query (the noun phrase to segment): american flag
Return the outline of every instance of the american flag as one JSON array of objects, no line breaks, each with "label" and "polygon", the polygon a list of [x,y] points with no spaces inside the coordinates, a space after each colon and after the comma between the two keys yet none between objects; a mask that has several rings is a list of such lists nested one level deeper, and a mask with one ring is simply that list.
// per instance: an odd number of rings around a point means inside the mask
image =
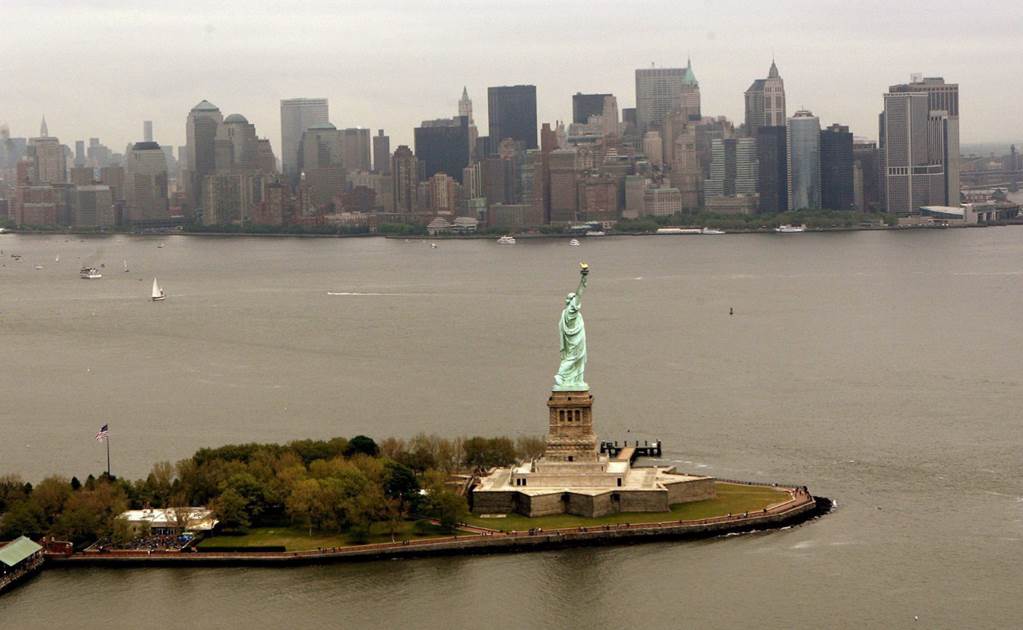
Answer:
[{"label": "american flag", "polygon": [[108,438],[109,430],[108,425],[104,424],[96,435],[96,440],[102,442]]}]

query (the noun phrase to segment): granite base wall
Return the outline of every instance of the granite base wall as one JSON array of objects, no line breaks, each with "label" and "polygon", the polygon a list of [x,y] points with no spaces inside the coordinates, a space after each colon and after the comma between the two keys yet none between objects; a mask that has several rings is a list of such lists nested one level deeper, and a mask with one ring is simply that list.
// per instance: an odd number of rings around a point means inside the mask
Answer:
[{"label": "granite base wall", "polygon": [[689,480],[681,480],[677,482],[666,482],[662,484],[667,488],[668,496],[667,500],[669,504],[673,504],[691,502],[712,499],[716,497],[715,479],[711,478],[700,478]]}]

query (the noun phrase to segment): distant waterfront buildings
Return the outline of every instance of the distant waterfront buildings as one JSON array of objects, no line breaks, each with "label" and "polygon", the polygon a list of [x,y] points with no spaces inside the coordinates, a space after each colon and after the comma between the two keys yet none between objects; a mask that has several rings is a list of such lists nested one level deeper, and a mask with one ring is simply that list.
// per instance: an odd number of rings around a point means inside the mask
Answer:
[{"label": "distant waterfront buildings", "polygon": [[293,183],[297,182],[299,173],[298,166],[299,145],[305,130],[315,125],[329,123],[328,99],[324,98],[294,98],[290,99],[282,99],[280,103],[282,143],[281,148],[282,172]]},{"label": "distant waterfront buildings", "polygon": [[820,168],[820,128],[819,119],[807,110],[800,110],[788,119],[786,139],[787,150],[788,194],[788,206],[790,210],[821,209]]},{"label": "distant waterfront buildings", "polygon": [[516,85],[513,86],[488,87],[488,109],[489,131],[492,147],[497,147],[502,140],[510,138],[521,143],[526,150],[537,148],[537,133],[538,129],[536,85]]}]

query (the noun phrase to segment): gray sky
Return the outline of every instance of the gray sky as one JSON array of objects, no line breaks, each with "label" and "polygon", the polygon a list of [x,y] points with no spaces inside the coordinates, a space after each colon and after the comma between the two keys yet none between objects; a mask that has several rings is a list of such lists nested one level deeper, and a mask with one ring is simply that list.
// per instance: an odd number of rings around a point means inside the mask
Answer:
[{"label": "gray sky", "polygon": [[614,92],[621,108],[634,106],[634,68],[650,66],[682,66],[690,53],[701,88],[704,113],[743,120],[743,93],[753,79],[766,76],[773,51],[786,85],[789,114],[804,106],[820,116],[823,124],[847,123],[857,135],[875,138],[881,95],[889,84],[906,81],[914,71],[960,83],[962,143],[1023,139],[1020,34],[1023,30],[1023,4],[1007,0],[981,2],[862,0],[773,1],[527,0],[496,2],[485,0],[324,2],[319,0],[261,2],[230,0],[194,3],[108,0],[0,0],[5,30],[0,49],[0,122],[7,121],[14,136],[34,136],[44,112],[51,132],[67,144],[94,135],[117,151],[142,137],[142,119],[153,119],[159,143],[184,145],[186,114],[204,97],[227,113],[243,113],[280,156],[279,99],[302,96],[328,96],[333,124],[387,129],[394,145],[411,142],[412,130],[421,120],[454,115],[463,84],[468,87],[480,133],[486,133],[486,86],[523,83],[537,84],[541,121],[571,118],[571,93]]}]

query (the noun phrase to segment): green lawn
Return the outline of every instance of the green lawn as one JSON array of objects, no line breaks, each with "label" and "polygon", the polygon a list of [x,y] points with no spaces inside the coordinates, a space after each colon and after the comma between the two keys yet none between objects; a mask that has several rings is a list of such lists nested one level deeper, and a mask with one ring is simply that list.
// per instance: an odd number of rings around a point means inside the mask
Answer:
[{"label": "green lawn", "polygon": [[532,518],[512,513],[503,518],[482,518],[477,515],[470,515],[466,521],[472,525],[507,531],[511,530],[522,531],[538,527],[548,529],[583,526],[587,527],[621,523],[637,523],[700,519],[761,510],[768,506],[788,499],[788,493],[769,487],[716,482],[716,499],[674,505],[670,512],[650,513],[619,513],[597,518],[588,518],[569,515],[556,515]]},{"label": "green lawn", "polygon": [[[346,534],[314,531],[311,536],[307,529],[282,526],[280,527],[259,527],[251,528],[243,535],[216,535],[208,538],[199,543],[198,547],[236,547],[240,548],[264,546],[282,545],[289,551],[314,550],[320,548],[337,547],[355,544]],[[435,526],[420,527],[421,534],[414,530],[412,522],[403,522],[396,539],[416,539],[447,535]],[[361,542],[371,543],[392,542],[387,524],[377,523],[372,526],[370,539]]]}]

